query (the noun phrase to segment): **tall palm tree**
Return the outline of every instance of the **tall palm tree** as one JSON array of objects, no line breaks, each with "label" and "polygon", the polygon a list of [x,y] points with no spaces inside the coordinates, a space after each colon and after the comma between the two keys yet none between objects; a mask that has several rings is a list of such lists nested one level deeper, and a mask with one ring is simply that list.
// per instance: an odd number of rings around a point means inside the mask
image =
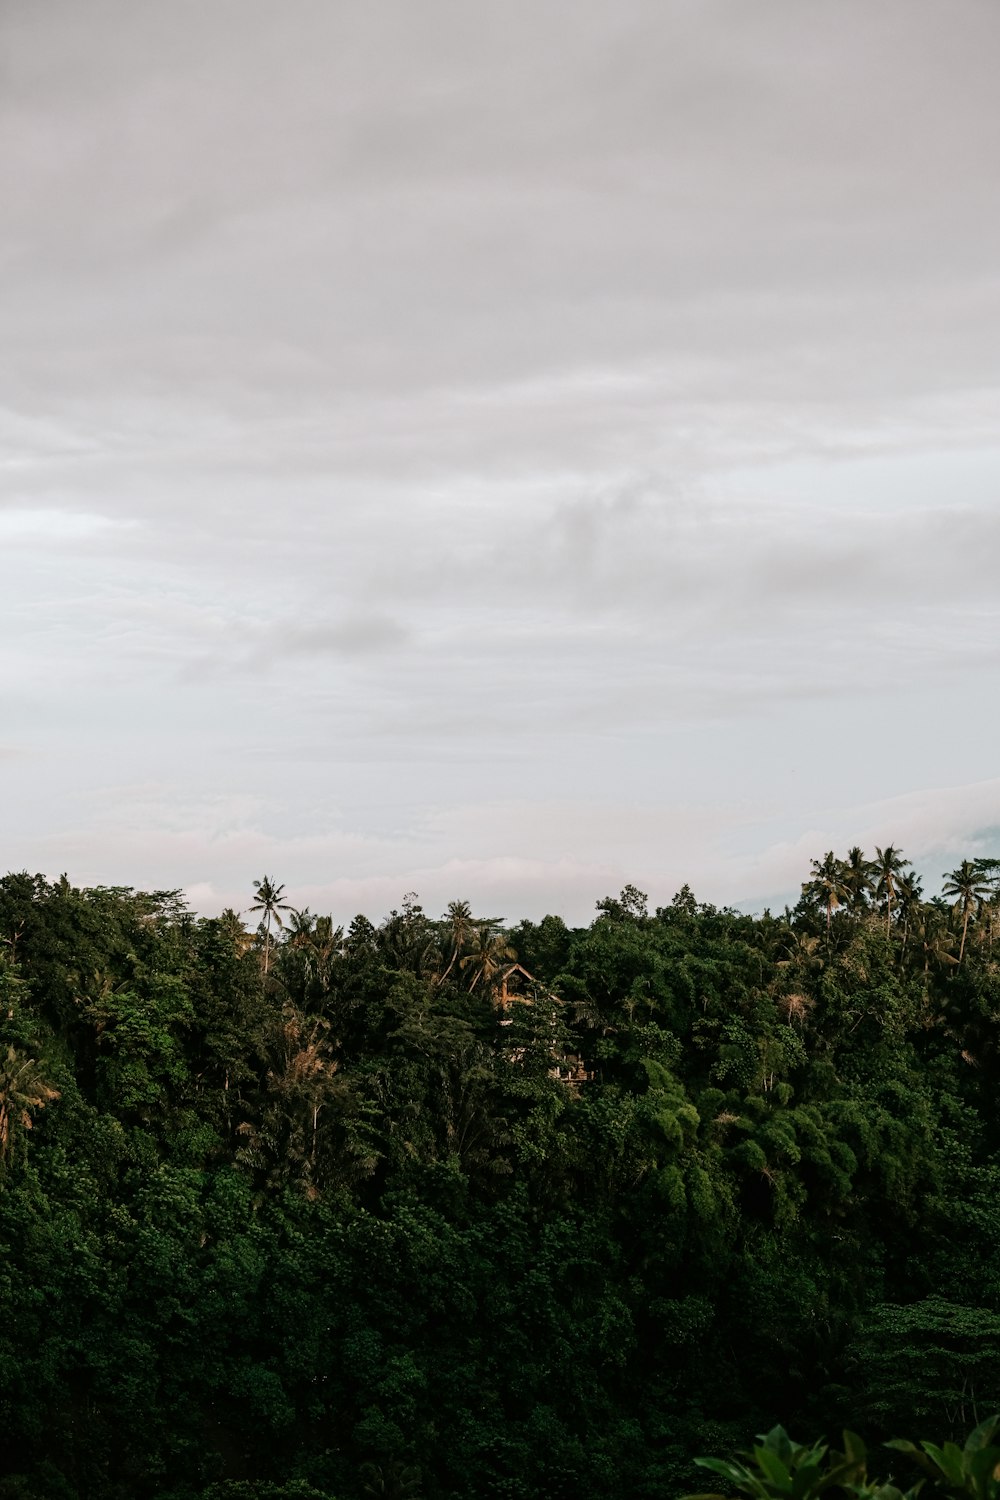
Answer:
[{"label": "tall palm tree", "polygon": [[446,910],[445,917],[451,941],[451,956],[447,966],[440,978],[439,983],[443,984],[454,966],[467,942],[473,925],[471,906],[467,901],[451,901]]},{"label": "tall palm tree", "polygon": [[306,973],[309,978],[316,977],[324,994],[329,990],[333,959],[339,954],[343,946],[344,930],[341,925],[334,929],[332,915],[317,917],[306,946]]},{"label": "tall palm tree", "polygon": [[876,847],[875,872],[877,877],[876,886],[876,894],[880,899],[884,898],[886,903],[886,931],[887,937],[891,929],[892,908],[899,880],[905,870],[910,867],[911,862],[902,857],[902,850],[889,844],[883,849]]},{"label": "tall palm tree", "polygon": [[896,883],[897,897],[897,908],[903,922],[903,947],[905,951],[909,933],[911,920],[922,904],[922,882],[918,874],[911,870],[899,878]]},{"label": "tall palm tree", "polygon": [[989,886],[989,894],[985,902],[988,952],[992,955],[994,930],[994,916],[1000,896],[1000,859],[992,858],[978,858],[973,862]]},{"label": "tall palm tree", "polygon": [[284,884],[276,884],[266,875],[260,880],[254,880],[253,885],[257,897],[249,910],[262,912],[265,929],[264,975],[268,973],[271,942],[271,924],[273,919],[279,928],[284,926],[281,912],[291,910],[291,906],[281,900],[284,890]]},{"label": "tall palm tree", "polygon": [[850,893],[844,877],[844,867],[831,850],[824,857],[822,861],[812,860],[812,878],[802,886],[803,894],[825,910],[827,934],[829,940],[833,912],[849,897]]},{"label": "tall palm tree", "polygon": [[842,875],[843,883],[848,892],[847,903],[851,911],[857,913],[865,908],[873,891],[874,866],[866,857],[860,846],[854,846],[848,852],[847,859],[843,862]]},{"label": "tall palm tree", "polygon": [[976,862],[965,859],[956,870],[947,875],[942,889],[944,896],[954,898],[953,910],[962,916],[962,929],[958,961],[961,965],[971,915],[991,893],[991,883],[984,872],[977,868]]}]

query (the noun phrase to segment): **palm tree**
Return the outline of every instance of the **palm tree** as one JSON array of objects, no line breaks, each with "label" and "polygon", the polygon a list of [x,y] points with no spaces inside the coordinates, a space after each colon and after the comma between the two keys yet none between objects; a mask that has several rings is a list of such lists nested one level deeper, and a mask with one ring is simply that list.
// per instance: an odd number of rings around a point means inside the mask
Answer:
[{"label": "palm tree", "polygon": [[845,873],[843,865],[830,850],[821,861],[812,860],[812,878],[802,886],[803,894],[825,910],[827,935],[829,941],[833,911],[849,898],[850,892],[844,877]]},{"label": "palm tree", "polygon": [[978,909],[982,901],[990,895],[992,887],[985,873],[974,862],[964,859],[957,870],[947,875],[943,888],[943,895],[954,898],[953,910],[962,915],[962,929],[958,963],[962,962],[970,917],[974,909]]},{"label": "palm tree", "polygon": [[307,907],[301,910],[291,908],[286,941],[288,946],[295,948],[303,948],[308,946],[314,926],[315,919]]},{"label": "palm tree", "polygon": [[452,948],[451,956],[447,966],[440,978],[439,983],[443,985],[466,943],[472,929],[473,921],[471,907],[467,901],[451,901],[446,910],[445,917],[450,935]]},{"label": "palm tree", "polygon": [[252,944],[252,936],[246,931],[241,919],[241,914],[230,908],[225,908],[218,919],[219,931],[230,941],[238,956],[242,957]]},{"label": "palm tree", "polygon": [[517,961],[517,952],[508,942],[505,934],[485,923],[474,929],[471,951],[460,960],[460,968],[472,970],[468,988],[471,993],[481,981],[490,987],[500,970],[509,964]]},{"label": "palm tree", "polygon": [[819,973],[825,966],[826,962],[821,952],[822,941],[820,937],[789,928],[784,935],[784,942],[782,950],[784,956],[776,960],[776,967],[787,969],[797,969],[804,974]]},{"label": "palm tree", "polygon": [[865,908],[873,891],[873,876],[875,867],[866,857],[860,847],[854,846],[849,851],[842,868],[842,881],[848,892],[848,904],[851,911],[855,913]]},{"label": "palm tree", "polygon": [[985,903],[987,918],[987,939],[988,951],[992,955],[993,939],[994,914],[1000,894],[1000,860],[993,858],[978,858],[973,862],[989,886],[989,893]]},{"label": "palm tree", "polygon": [[306,975],[310,978],[314,976],[318,978],[323,994],[328,991],[330,983],[330,973],[333,959],[340,953],[344,938],[344,930],[341,925],[334,929],[332,916],[317,917],[306,946]]},{"label": "palm tree", "polygon": [[32,1115],[60,1096],[42,1077],[38,1063],[20,1052],[13,1046],[8,1046],[5,1056],[0,1057],[0,1167],[7,1163],[13,1149],[15,1126],[27,1129],[32,1128]]},{"label": "palm tree", "polygon": [[954,939],[943,918],[940,908],[926,903],[918,909],[914,927],[914,936],[916,945],[923,958],[923,975],[927,977],[932,963],[941,966],[956,966],[959,961],[952,951]]},{"label": "palm tree", "polygon": [[893,901],[895,897],[899,879],[905,870],[910,867],[911,862],[902,857],[902,850],[890,845],[883,849],[876,847],[875,872],[877,876],[876,895],[885,899],[887,916],[886,935],[890,932]]},{"label": "palm tree", "polygon": [[249,910],[262,912],[265,931],[264,975],[268,973],[271,942],[271,923],[273,918],[278,927],[283,927],[281,912],[291,910],[290,906],[281,900],[284,890],[284,884],[277,885],[266,875],[260,880],[254,880],[253,885],[258,897]]},{"label": "palm tree", "polygon": [[922,898],[922,883],[919,876],[912,870],[897,880],[897,907],[903,922],[903,947],[905,951],[907,942],[911,917],[920,909]]},{"label": "palm tree", "polygon": [[399,1460],[394,1460],[384,1468],[372,1462],[361,1464],[361,1475],[365,1480],[364,1491],[366,1495],[386,1500],[417,1500],[421,1481],[420,1468],[407,1465]]}]

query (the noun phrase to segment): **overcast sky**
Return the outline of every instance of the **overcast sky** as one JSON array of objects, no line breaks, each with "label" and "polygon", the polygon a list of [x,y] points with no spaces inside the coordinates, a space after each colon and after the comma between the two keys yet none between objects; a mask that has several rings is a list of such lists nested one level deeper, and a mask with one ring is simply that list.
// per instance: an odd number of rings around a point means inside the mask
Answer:
[{"label": "overcast sky", "polygon": [[69,874],[73,882],[185,888],[198,911],[249,907],[252,879],[268,872],[312,910],[381,915],[413,889],[433,915],[455,896],[512,920],[553,910],[586,922],[597,899],[633,880],[661,904],[686,880],[701,899],[759,907],[795,898],[812,856],[853,844],[900,843],[930,880],[965,854],[1000,854],[1000,12],[995,0],[649,0],[370,0],[170,0],[4,0],[0,13],[0,867]]}]

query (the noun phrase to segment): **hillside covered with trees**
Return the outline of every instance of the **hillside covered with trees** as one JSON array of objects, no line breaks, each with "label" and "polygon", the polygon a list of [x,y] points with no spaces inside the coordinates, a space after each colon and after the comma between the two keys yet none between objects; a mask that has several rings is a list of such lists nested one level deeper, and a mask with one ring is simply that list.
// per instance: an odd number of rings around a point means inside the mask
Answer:
[{"label": "hillside covered with trees", "polygon": [[89,889],[22,873],[0,879],[0,1500],[219,1500],[422,1495],[426,1500],[666,1497],[705,1487],[693,1457],[732,1452],[779,1421],[807,1440],[847,1424],[866,1438],[960,1435],[1000,1406],[1000,902],[997,861],[965,860],[930,900],[897,848],[815,860],[795,910],[755,917],[699,904],[686,888],[656,912],[634,887],[601,902],[590,927],[570,930],[557,915],[508,927],[457,901],[434,919],[410,896],[380,924],[312,915],[271,878],[255,881],[245,914],[196,919],[176,892]]}]

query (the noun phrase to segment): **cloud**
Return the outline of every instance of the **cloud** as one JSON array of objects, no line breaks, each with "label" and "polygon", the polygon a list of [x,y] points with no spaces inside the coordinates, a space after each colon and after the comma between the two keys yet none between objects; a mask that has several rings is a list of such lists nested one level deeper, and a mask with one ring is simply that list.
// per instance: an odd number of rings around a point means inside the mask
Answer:
[{"label": "cloud", "polygon": [[122,524],[105,516],[69,511],[12,508],[0,510],[0,544],[8,547],[76,545],[89,538],[100,535],[109,529]]},{"label": "cloud", "polygon": [[348,618],[337,623],[321,623],[282,628],[272,632],[267,641],[265,651],[266,656],[320,656],[328,654],[363,655],[391,650],[405,644],[409,638],[408,632],[397,621],[386,615],[370,614]]},{"label": "cloud", "polygon": [[[690,878],[715,898],[796,887],[803,829],[822,843],[898,790],[984,780],[997,731],[998,394],[1000,205],[992,189],[1000,134],[993,72],[1000,13],[971,0],[844,5],[820,16],[771,0],[745,15],[679,0],[592,1],[350,9],[306,0],[293,13],[248,0],[237,26],[225,0],[161,13],[110,0],[90,8],[13,2],[5,19],[5,88],[0,102],[1,300],[6,356],[0,380],[0,640],[5,740],[31,745],[7,821],[13,849],[116,879],[235,891],[272,858],[301,886],[372,881],[451,896],[449,870],[514,910],[513,881],[586,908],[621,875],[663,890]],[[220,821],[214,797],[254,808]],[[961,802],[928,798],[964,828]],[[148,807],[129,787],[157,785]]]}]

